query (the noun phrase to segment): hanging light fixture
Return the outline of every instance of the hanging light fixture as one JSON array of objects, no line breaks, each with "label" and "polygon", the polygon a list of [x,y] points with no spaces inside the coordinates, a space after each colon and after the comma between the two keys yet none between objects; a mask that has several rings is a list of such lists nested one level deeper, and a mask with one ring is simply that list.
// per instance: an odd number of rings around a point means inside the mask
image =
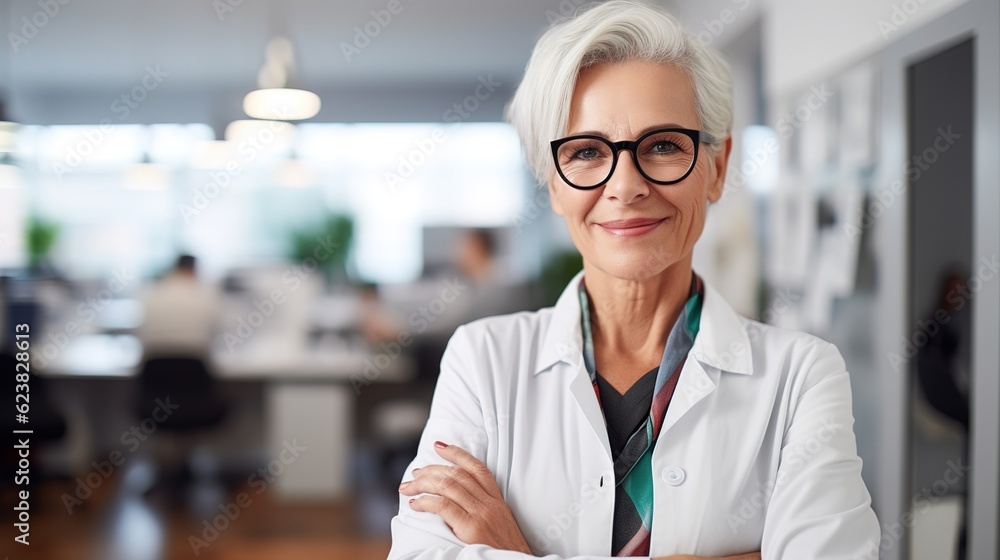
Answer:
[{"label": "hanging light fixture", "polygon": [[244,112],[251,118],[285,121],[294,121],[308,119],[318,114],[321,104],[319,96],[311,91],[288,87],[289,83],[294,81],[295,70],[294,47],[286,37],[276,36],[269,41],[265,51],[265,60],[257,79],[258,89],[247,94],[243,101]]},{"label": "hanging light fixture", "polygon": [[273,179],[277,187],[288,188],[307,188],[315,186],[316,182],[316,178],[311,169],[307,166],[294,154],[293,154],[279,166],[274,175]]},{"label": "hanging light fixture", "polygon": [[269,144],[277,140],[286,143],[290,142],[295,132],[295,125],[282,121],[247,119],[232,121],[226,127],[224,133],[224,140],[236,144],[255,138],[260,142]]},{"label": "hanging light fixture", "polygon": [[122,184],[124,188],[138,190],[164,190],[170,186],[170,172],[164,165],[153,162],[150,153],[152,149],[154,131],[148,126],[145,131],[146,135],[146,146],[141,160],[131,165],[124,175]]},{"label": "hanging light fixture", "polygon": [[126,173],[124,178],[123,185],[125,188],[137,190],[163,190],[169,187],[170,181],[170,176],[169,172],[163,165],[151,162],[147,154],[141,162],[133,164]]}]

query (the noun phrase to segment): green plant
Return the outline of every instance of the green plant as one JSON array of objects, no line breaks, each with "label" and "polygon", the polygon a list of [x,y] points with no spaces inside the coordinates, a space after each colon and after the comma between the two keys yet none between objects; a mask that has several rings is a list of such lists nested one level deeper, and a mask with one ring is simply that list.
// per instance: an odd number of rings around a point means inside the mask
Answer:
[{"label": "green plant", "polygon": [[324,271],[328,281],[342,280],[346,278],[346,262],[353,234],[354,223],[351,217],[344,215],[331,215],[318,225],[304,228],[294,231],[291,236],[290,258],[297,263],[303,263],[310,259],[316,261],[320,269]]},{"label": "green plant", "polygon": [[41,266],[58,237],[59,229],[57,224],[46,220],[37,216],[31,216],[28,221],[25,236],[30,268],[37,268]]}]

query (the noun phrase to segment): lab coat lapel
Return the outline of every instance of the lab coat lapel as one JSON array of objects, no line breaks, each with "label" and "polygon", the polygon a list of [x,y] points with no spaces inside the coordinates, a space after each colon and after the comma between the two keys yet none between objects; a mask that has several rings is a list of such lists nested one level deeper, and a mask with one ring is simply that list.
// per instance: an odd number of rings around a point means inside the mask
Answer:
[{"label": "lab coat lapel", "polygon": [[705,369],[702,364],[690,354],[682,367],[678,383],[666,412],[660,434],[660,440],[666,432],[702,400],[709,396],[718,386],[719,371],[714,368]]},{"label": "lab coat lapel", "polygon": [[710,284],[705,283],[705,295],[698,334],[682,369],[678,384],[664,419],[661,435],[668,430],[701,401],[713,393],[718,386],[723,371],[746,375],[752,374],[752,355],[749,338],[739,316]]},{"label": "lab coat lapel", "polygon": [[611,457],[610,445],[604,418],[582,356],[582,330],[580,324],[580,316],[578,286],[583,274],[581,270],[567,285],[554,307],[551,319],[542,337],[539,355],[534,368],[534,375],[539,375],[548,370],[564,379],[564,390],[571,394],[580,412],[587,420],[597,440],[604,449],[609,461]]},{"label": "lab coat lapel", "polygon": [[609,460],[611,460],[611,450],[604,415],[601,409],[590,377],[583,360],[578,360],[575,368],[576,372],[570,378],[568,390],[572,393],[582,413],[587,419],[597,438],[600,442]]}]

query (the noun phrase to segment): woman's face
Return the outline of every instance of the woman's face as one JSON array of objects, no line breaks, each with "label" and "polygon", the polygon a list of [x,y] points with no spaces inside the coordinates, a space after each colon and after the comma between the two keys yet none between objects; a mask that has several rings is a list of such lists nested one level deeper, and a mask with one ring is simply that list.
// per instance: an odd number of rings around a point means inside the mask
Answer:
[{"label": "woman's face", "polygon": [[[681,182],[669,185],[659,185],[648,181],[639,173],[630,154],[624,151],[620,155],[614,173],[605,185],[591,190],[579,190],[567,185],[554,170],[549,182],[553,210],[565,219],[574,242],[589,267],[595,267],[612,277],[631,280],[643,280],[689,258],[703,228],[708,200],[714,202],[721,198],[730,143],[728,138],[723,148],[715,155],[702,143],[693,171]],[[602,136],[612,141],[635,140],[650,128],[677,127],[700,130],[691,81],[683,69],[670,64],[631,61],[623,63],[602,63],[581,71],[572,99],[566,136],[588,133]]]}]

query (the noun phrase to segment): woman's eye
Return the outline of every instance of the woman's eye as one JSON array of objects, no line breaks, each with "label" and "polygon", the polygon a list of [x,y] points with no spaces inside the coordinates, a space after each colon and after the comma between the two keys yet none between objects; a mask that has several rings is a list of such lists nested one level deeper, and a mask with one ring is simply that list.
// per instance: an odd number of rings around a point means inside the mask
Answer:
[{"label": "woman's eye", "polygon": [[650,147],[650,152],[655,153],[670,153],[675,151],[679,149],[674,143],[665,141],[661,141],[654,144]]},{"label": "woman's eye", "polygon": [[584,148],[576,152],[573,157],[575,159],[593,159],[599,156],[598,150],[594,148]]}]

